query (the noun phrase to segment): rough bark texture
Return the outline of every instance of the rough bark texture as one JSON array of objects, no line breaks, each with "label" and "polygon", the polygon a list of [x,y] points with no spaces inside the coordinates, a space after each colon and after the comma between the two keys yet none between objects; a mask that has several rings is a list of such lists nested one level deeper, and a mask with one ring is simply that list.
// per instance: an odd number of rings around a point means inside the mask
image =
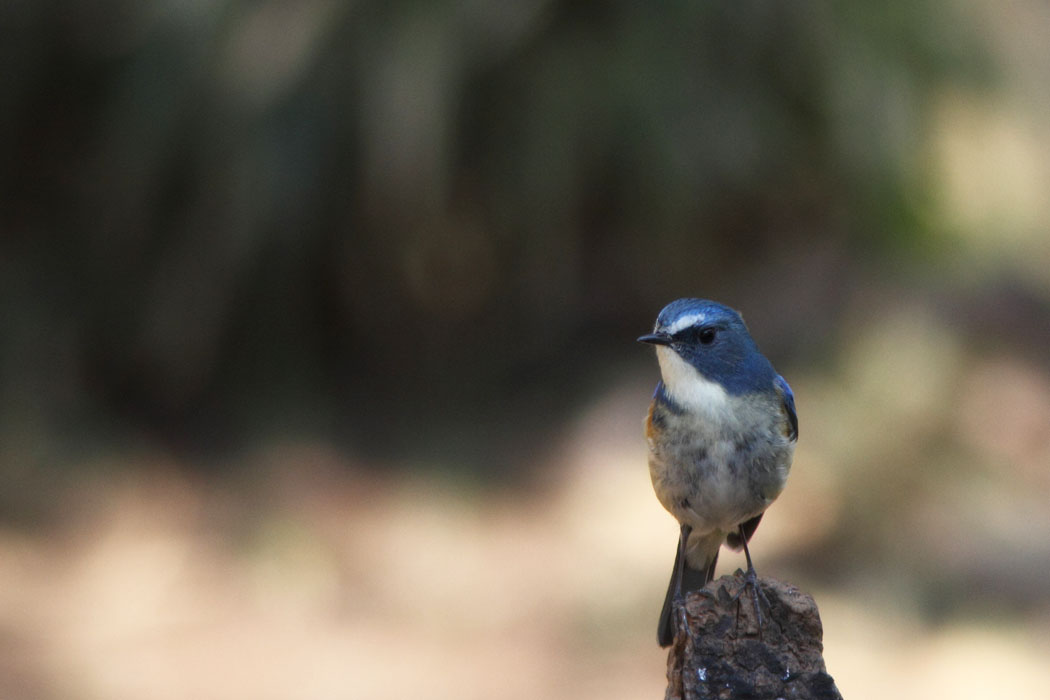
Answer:
[{"label": "rough bark texture", "polygon": [[[669,653],[667,699],[696,700],[701,699],[842,700],[832,678],[826,671],[822,653],[822,626],[814,599],[791,585],[772,579],[758,580],[765,599],[761,601],[762,627],[760,632],[757,624],[752,590],[747,589],[745,576],[739,570],[732,576],[725,576],[686,596],[684,605],[677,608],[678,632]],[[687,624],[688,634],[683,632],[683,618]]]}]

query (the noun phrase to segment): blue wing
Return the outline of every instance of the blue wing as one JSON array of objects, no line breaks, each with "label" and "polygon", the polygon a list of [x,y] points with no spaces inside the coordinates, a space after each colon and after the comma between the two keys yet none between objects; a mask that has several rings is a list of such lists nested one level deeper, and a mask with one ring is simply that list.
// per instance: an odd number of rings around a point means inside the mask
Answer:
[{"label": "blue wing", "polygon": [[793,440],[797,440],[798,434],[798,422],[793,392],[787,382],[779,374],[774,379],[774,384],[779,390],[782,396],[782,404],[790,424],[790,429],[789,438]]}]

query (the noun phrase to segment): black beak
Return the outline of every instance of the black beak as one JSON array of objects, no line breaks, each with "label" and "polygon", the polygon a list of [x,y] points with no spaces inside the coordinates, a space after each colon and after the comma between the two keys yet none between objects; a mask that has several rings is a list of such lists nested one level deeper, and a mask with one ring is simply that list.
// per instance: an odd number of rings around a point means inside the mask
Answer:
[{"label": "black beak", "polygon": [[637,341],[650,344],[666,346],[672,344],[672,338],[667,333],[661,332],[655,332],[655,333],[644,335],[638,338]]}]

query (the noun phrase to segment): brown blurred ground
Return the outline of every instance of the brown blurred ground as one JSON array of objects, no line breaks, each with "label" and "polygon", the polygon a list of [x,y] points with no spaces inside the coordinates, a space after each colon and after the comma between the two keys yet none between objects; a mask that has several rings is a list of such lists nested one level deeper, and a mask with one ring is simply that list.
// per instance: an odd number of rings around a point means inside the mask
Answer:
[{"label": "brown blurred ground", "polygon": [[[648,395],[642,382],[633,382],[588,405],[544,470],[552,476],[543,488],[495,490],[427,475],[383,477],[322,444],[268,444],[243,459],[253,478],[222,483],[186,476],[184,466],[154,454],[123,455],[119,476],[98,477],[60,495],[65,518],[45,533],[7,532],[0,542],[0,625],[4,630],[3,695],[30,698],[100,698],[507,697],[638,697],[662,692],[665,651],[655,646],[655,621],[675,542],[675,526],[650,494],[636,406]],[[918,491],[898,502],[874,535],[860,506],[870,499],[856,493],[847,458],[820,451],[821,437],[851,429],[843,418],[864,410],[865,400],[809,411],[810,440],[802,443],[789,489],[769,513],[752,550],[763,572],[797,582],[817,597],[825,627],[825,657],[845,698],[924,697],[939,691],[958,697],[1035,697],[1049,687],[1050,620],[1042,582],[1050,556],[1046,548],[1045,473],[1024,485],[1000,470],[946,483],[883,463],[879,479],[912,481]],[[797,390],[812,405],[836,400],[803,376]],[[855,536],[883,546],[870,557],[837,541]],[[965,412],[947,417],[968,432]],[[723,572],[743,564],[727,552]],[[809,558],[824,577],[805,570]]]}]

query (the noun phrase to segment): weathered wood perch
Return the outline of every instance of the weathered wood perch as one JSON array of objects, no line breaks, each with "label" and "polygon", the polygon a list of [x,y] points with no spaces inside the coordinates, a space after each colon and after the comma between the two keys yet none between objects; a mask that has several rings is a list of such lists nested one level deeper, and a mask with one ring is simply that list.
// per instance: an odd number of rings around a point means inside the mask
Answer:
[{"label": "weathered wood perch", "polygon": [[826,671],[822,653],[822,626],[814,599],[791,585],[769,578],[758,580],[766,599],[762,604],[763,629],[758,629],[751,590],[746,590],[744,574],[739,570],[732,576],[725,576],[686,596],[683,610],[678,610],[678,621],[687,620],[689,635],[679,630],[669,652],[667,700],[747,699],[752,700],[842,700],[832,678]]}]

